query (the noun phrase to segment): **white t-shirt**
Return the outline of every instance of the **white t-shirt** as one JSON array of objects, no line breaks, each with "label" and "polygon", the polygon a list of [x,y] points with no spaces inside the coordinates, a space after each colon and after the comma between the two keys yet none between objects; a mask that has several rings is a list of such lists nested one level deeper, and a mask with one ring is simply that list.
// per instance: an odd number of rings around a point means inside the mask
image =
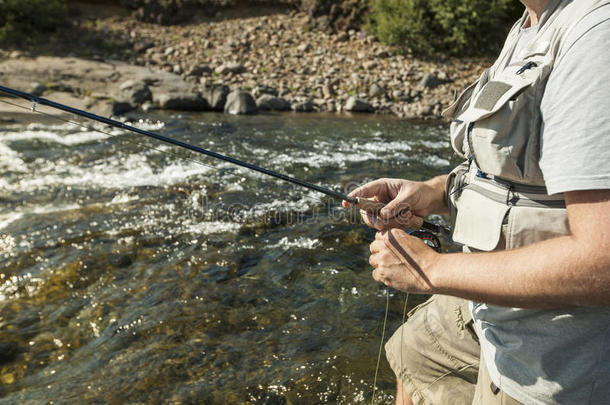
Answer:
[{"label": "white t-shirt", "polygon": [[[598,308],[569,308],[554,310],[536,310],[501,307],[472,302],[472,310],[483,353],[492,381],[510,396],[525,404],[610,404],[610,307]],[[583,19],[568,35],[548,81],[540,108],[543,120],[540,164],[549,193],[610,188],[610,4],[595,11]],[[518,47],[526,48],[537,32],[537,26],[521,30]]]},{"label": "white t-shirt", "polygon": [[610,6],[604,6],[588,16],[576,27],[571,31],[549,78],[540,108],[543,122],[540,164],[548,191],[552,194],[580,190],[610,189]]}]

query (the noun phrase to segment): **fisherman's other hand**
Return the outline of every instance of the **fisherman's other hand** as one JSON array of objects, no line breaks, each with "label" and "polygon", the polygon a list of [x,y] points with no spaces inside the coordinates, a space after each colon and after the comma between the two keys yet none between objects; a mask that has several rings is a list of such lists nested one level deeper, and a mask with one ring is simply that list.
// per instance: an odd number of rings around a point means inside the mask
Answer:
[{"label": "fisherman's other hand", "polygon": [[[383,178],[368,183],[352,191],[348,196],[373,199],[387,205],[377,213],[361,210],[361,214],[364,221],[369,227],[379,230],[392,229],[392,228],[407,229],[411,223],[413,215],[424,217],[430,213],[430,186],[423,182],[417,182],[400,179]],[[342,206],[347,207],[351,204],[344,201]]]},{"label": "fisherman's other hand", "polygon": [[393,288],[406,292],[430,294],[435,292],[430,277],[432,271],[439,258],[440,254],[433,250],[421,240],[398,229],[377,232],[375,240],[370,245],[371,254],[369,260],[374,269],[372,275],[375,280]]}]

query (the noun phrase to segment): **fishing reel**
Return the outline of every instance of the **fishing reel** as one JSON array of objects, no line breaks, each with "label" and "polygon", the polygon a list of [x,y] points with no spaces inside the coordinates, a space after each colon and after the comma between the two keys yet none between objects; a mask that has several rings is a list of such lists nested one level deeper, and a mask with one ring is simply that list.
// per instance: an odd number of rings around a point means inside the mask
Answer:
[{"label": "fishing reel", "polygon": [[410,235],[418,238],[424,241],[424,243],[436,251],[436,252],[441,253],[441,243],[438,237],[433,233],[429,231],[420,229],[419,230],[409,231]]}]

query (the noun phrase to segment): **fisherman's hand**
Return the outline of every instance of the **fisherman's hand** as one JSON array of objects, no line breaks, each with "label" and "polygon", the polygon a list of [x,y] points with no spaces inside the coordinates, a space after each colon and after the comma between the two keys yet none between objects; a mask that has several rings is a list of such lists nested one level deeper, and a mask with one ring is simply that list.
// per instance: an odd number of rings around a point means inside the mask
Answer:
[{"label": "fisherman's hand", "polygon": [[[445,206],[444,197],[444,183],[447,176],[441,176],[425,182],[418,182],[400,179],[393,179],[383,178],[368,183],[352,191],[348,196],[353,197],[369,198],[387,204],[379,213],[361,211],[362,218],[367,225],[378,230],[397,228],[404,229],[408,228],[411,223],[413,215],[424,217],[435,211],[443,211]],[[348,207],[350,203],[344,202],[344,207]]]},{"label": "fisherman's hand", "polygon": [[377,232],[375,240],[370,246],[371,255],[368,262],[374,267],[372,275],[374,279],[388,286],[402,291],[416,293],[431,294],[435,292],[430,277],[440,255],[418,238],[411,236],[399,229],[393,229],[388,231]]}]

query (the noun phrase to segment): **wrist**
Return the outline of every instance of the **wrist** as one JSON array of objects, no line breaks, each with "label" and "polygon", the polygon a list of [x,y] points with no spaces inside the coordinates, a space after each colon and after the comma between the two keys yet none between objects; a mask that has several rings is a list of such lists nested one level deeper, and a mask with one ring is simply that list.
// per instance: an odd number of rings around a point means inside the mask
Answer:
[{"label": "wrist", "polygon": [[429,213],[441,214],[446,213],[448,209],[445,194],[446,187],[447,175],[443,175],[434,177],[422,183],[428,188],[427,193],[430,199],[429,207],[430,207]]},{"label": "wrist", "polygon": [[449,278],[450,272],[450,265],[449,261],[454,254],[447,254],[435,253],[436,255],[434,262],[429,268],[427,275],[430,282],[431,294],[447,294],[451,291]]}]

